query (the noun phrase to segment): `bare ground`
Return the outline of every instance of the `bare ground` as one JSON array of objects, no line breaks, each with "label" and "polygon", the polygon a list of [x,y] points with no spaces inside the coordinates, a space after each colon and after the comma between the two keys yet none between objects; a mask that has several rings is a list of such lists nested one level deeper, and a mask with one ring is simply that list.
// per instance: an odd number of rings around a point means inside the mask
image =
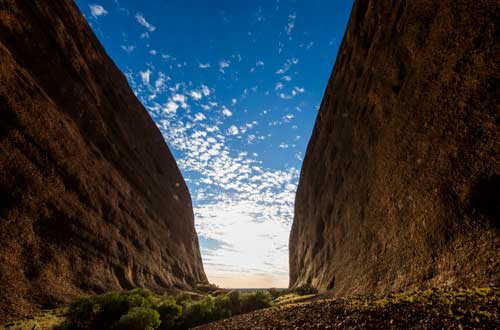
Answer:
[{"label": "bare ground", "polygon": [[500,291],[498,287],[452,290],[429,290],[416,292],[398,293],[381,296],[360,296],[351,298],[323,299],[270,308],[234,317],[195,328],[199,330],[235,330],[330,329],[468,329],[500,329],[499,311],[500,307]]}]

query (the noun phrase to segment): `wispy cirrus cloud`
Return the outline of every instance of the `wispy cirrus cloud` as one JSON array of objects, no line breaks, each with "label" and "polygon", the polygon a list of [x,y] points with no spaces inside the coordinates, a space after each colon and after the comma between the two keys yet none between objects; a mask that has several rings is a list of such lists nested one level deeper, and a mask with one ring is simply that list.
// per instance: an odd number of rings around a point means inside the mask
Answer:
[{"label": "wispy cirrus cloud", "polygon": [[299,59],[297,58],[290,58],[292,59],[287,59],[280,69],[279,67],[279,69],[276,72],[276,74],[283,74],[288,72],[293,65],[297,65],[299,63]]},{"label": "wispy cirrus cloud", "polygon": [[287,35],[290,41],[292,38],[292,32],[295,26],[295,21],[297,16],[295,12],[292,12],[288,17],[288,22],[286,27],[285,28]]},{"label": "wispy cirrus cloud", "polygon": [[132,45],[121,45],[121,49],[127,53],[132,53],[136,48],[136,46]]},{"label": "wispy cirrus cloud", "polygon": [[148,22],[142,13],[137,13],[135,16],[136,21],[141,25],[146,28],[149,32],[154,32],[156,29],[156,27],[152,25],[152,24]]}]

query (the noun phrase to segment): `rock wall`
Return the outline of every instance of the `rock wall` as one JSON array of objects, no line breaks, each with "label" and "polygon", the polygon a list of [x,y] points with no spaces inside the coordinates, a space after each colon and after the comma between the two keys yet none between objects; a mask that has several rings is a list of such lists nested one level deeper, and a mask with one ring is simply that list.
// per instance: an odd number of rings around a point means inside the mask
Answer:
[{"label": "rock wall", "polygon": [[156,126],[131,90],[125,78],[107,55],[74,3],[69,0],[0,0],[0,321],[32,312],[36,308],[51,307],[83,293],[101,292],[106,290],[139,287],[161,290],[173,286],[188,287],[194,283],[206,281],[195,230],[190,194],[175,161]]},{"label": "rock wall", "polygon": [[500,284],[500,147],[499,30],[500,4],[494,0],[448,0],[368,1],[356,0],[344,39],[321,105],[304,161],[296,199],[295,216],[290,238],[290,287],[308,283],[322,290],[331,290],[338,295],[378,292],[435,286]]}]

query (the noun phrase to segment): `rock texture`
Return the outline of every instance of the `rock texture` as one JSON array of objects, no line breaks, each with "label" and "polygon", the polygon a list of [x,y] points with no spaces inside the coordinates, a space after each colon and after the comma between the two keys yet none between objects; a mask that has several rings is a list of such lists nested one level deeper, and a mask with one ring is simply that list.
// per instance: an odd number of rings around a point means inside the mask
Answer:
[{"label": "rock texture", "polygon": [[129,87],[125,78],[107,55],[74,3],[69,0],[0,0],[0,321],[18,315],[30,313],[33,308],[52,306],[80,294],[120,288],[143,287],[159,290],[173,286],[185,287],[197,282],[206,282],[195,231],[190,195],[181,174],[158,129]]},{"label": "rock texture", "polygon": [[331,289],[337,295],[368,293],[432,286],[480,285],[500,282],[500,163],[499,32],[500,3],[494,0],[449,0],[367,1],[357,0],[332,74],[325,93],[306,155],[296,198],[295,217],[290,238],[290,286],[308,283],[323,290]]}]

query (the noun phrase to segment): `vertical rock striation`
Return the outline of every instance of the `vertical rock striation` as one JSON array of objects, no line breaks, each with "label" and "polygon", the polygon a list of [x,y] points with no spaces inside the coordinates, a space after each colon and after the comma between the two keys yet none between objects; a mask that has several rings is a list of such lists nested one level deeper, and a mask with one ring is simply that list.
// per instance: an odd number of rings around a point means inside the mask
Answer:
[{"label": "vertical rock striation", "polygon": [[176,163],[156,126],[129,87],[125,78],[107,55],[74,3],[69,0],[0,0],[0,321],[18,315],[30,313],[33,308],[50,307],[83,293],[101,292],[105,290],[138,287],[160,290],[173,286],[188,287],[194,283],[206,281],[195,230],[190,195]]},{"label": "vertical rock striation", "polygon": [[328,84],[306,154],[296,198],[295,217],[290,238],[290,283],[292,287],[307,283],[324,290],[331,289],[337,294],[367,293],[432,286],[480,285],[500,282],[500,165],[499,30],[500,4],[494,0],[391,1],[357,0],[332,74]]}]

